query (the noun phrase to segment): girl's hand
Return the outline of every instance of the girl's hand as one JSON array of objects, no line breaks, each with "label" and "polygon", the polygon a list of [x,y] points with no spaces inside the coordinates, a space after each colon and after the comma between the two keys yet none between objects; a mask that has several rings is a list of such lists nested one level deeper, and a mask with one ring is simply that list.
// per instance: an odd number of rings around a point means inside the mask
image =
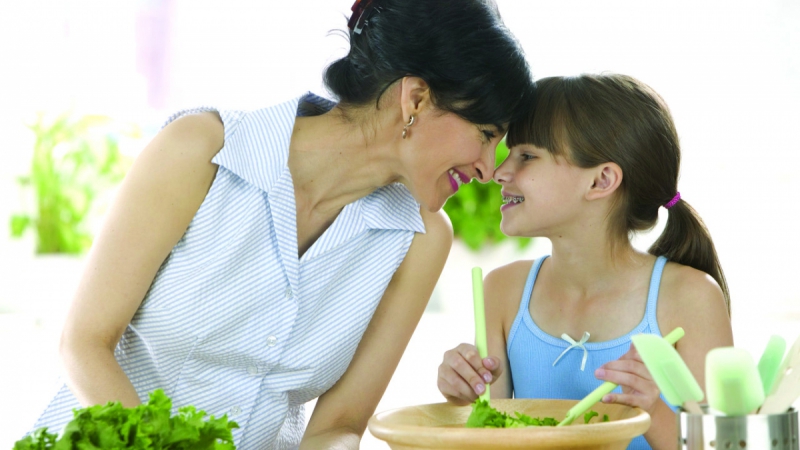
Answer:
[{"label": "girl's hand", "polygon": [[490,356],[481,360],[477,349],[474,345],[463,343],[455,348],[445,352],[443,360],[438,370],[438,380],[437,384],[440,391],[449,402],[460,406],[470,404],[486,390],[486,384],[490,384],[497,379],[503,370],[499,358]]},{"label": "girl's hand", "polygon": [[629,351],[618,360],[609,362],[603,365],[595,371],[596,378],[618,384],[622,387],[622,393],[610,393],[603,397],[602,402],[607,403],[617,403],[640,408],[652,414],[660,399],[660,391],[632,343]]}]

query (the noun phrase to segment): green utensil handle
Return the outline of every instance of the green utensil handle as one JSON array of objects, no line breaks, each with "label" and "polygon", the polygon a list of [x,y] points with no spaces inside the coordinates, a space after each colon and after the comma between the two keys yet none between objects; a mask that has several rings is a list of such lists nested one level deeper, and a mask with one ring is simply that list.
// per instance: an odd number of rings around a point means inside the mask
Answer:
[{"label": "green utensil handle", "polygon": [[[575,418],[582,414],[618,386],[617,384],[606,381],[590,393],[568,411],[567,416],[559,425],[567,425],[572,422]],[[663,338],[668,342],[673,345],[684,336],[685,332],[682,327],[677,327]]]},{"label": "green utensil handle", "polygon": [[[488,348],[486,334],[486,325],[484,303],[484,293],[483,286],[482,271],[480,267],[473,267],[472,272],[473,297],[475,324],[475,344],[482,360],[488,356]],[[488,401],[490,397],[490,386],[486,383],[484,392],[479,399]]]}]

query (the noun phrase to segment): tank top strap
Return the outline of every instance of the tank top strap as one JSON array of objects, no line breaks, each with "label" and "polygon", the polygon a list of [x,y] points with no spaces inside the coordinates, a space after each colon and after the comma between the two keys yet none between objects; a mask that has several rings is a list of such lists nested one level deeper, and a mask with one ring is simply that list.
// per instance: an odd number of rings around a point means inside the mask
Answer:
[{"label": "tank top strap", "polygon": [[645,317],[650,326],[651,331],[659,335],[661,334],[658,327],[657,316],[657,307],[658,297],[663,270],[668,260],[665,256],[658,256],[654,265],[650,282],[646,307]]},{"label": "tank top strap", "polygon": [[548,256],[544,256],[534,261],[529,272],[520,302],[520,305],[516,316],[509,333],[507,345],[507,348],[509,348],[519,327],[523,320],[525,315],[528,314],[531,295],[539,271],[544,261],[549,255]]}]

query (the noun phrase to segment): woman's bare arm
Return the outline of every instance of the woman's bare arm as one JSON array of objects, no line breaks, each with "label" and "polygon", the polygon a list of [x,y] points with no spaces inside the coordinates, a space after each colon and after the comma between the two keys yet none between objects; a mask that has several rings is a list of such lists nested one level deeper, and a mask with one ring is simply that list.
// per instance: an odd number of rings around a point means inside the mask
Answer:
[{"label": "woman's bare arm", "polygon": [[158,269],[187,228],[205,197],[216,173],[216,166],[210,162],[223,145],[223,127],[217,113],[203,113],[182,117],[169,124],[143,150],[122,183],[111,208],[89,254],[80,283],[68,313],[60,341],[60,351],[70,389],[82,405],[92,405],[117,400],[128,407],[138,404],[141,400],[114,357],[114,350],[123,333],[142,301]]},{"label": "woman's bare arm", "polygon": [[427,232],[416,235],[406,256],[390,282],[346,372],[334,386],[319,398],[301,444],[300,449],[356,449],[370,419],[382,396],[424,310],[446,261],[453,239],[452,229],[444,213],[432,213],[421,211]]}]

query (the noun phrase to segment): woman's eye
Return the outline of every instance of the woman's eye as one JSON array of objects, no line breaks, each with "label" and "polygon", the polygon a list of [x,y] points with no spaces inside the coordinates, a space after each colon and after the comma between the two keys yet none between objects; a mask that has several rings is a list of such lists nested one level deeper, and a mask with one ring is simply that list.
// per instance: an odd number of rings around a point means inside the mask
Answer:
[{"label": "woman's eye", "polygon": [[483,133],[488,142],[495,138],[495,133],[489,130],[483,130]]}]

